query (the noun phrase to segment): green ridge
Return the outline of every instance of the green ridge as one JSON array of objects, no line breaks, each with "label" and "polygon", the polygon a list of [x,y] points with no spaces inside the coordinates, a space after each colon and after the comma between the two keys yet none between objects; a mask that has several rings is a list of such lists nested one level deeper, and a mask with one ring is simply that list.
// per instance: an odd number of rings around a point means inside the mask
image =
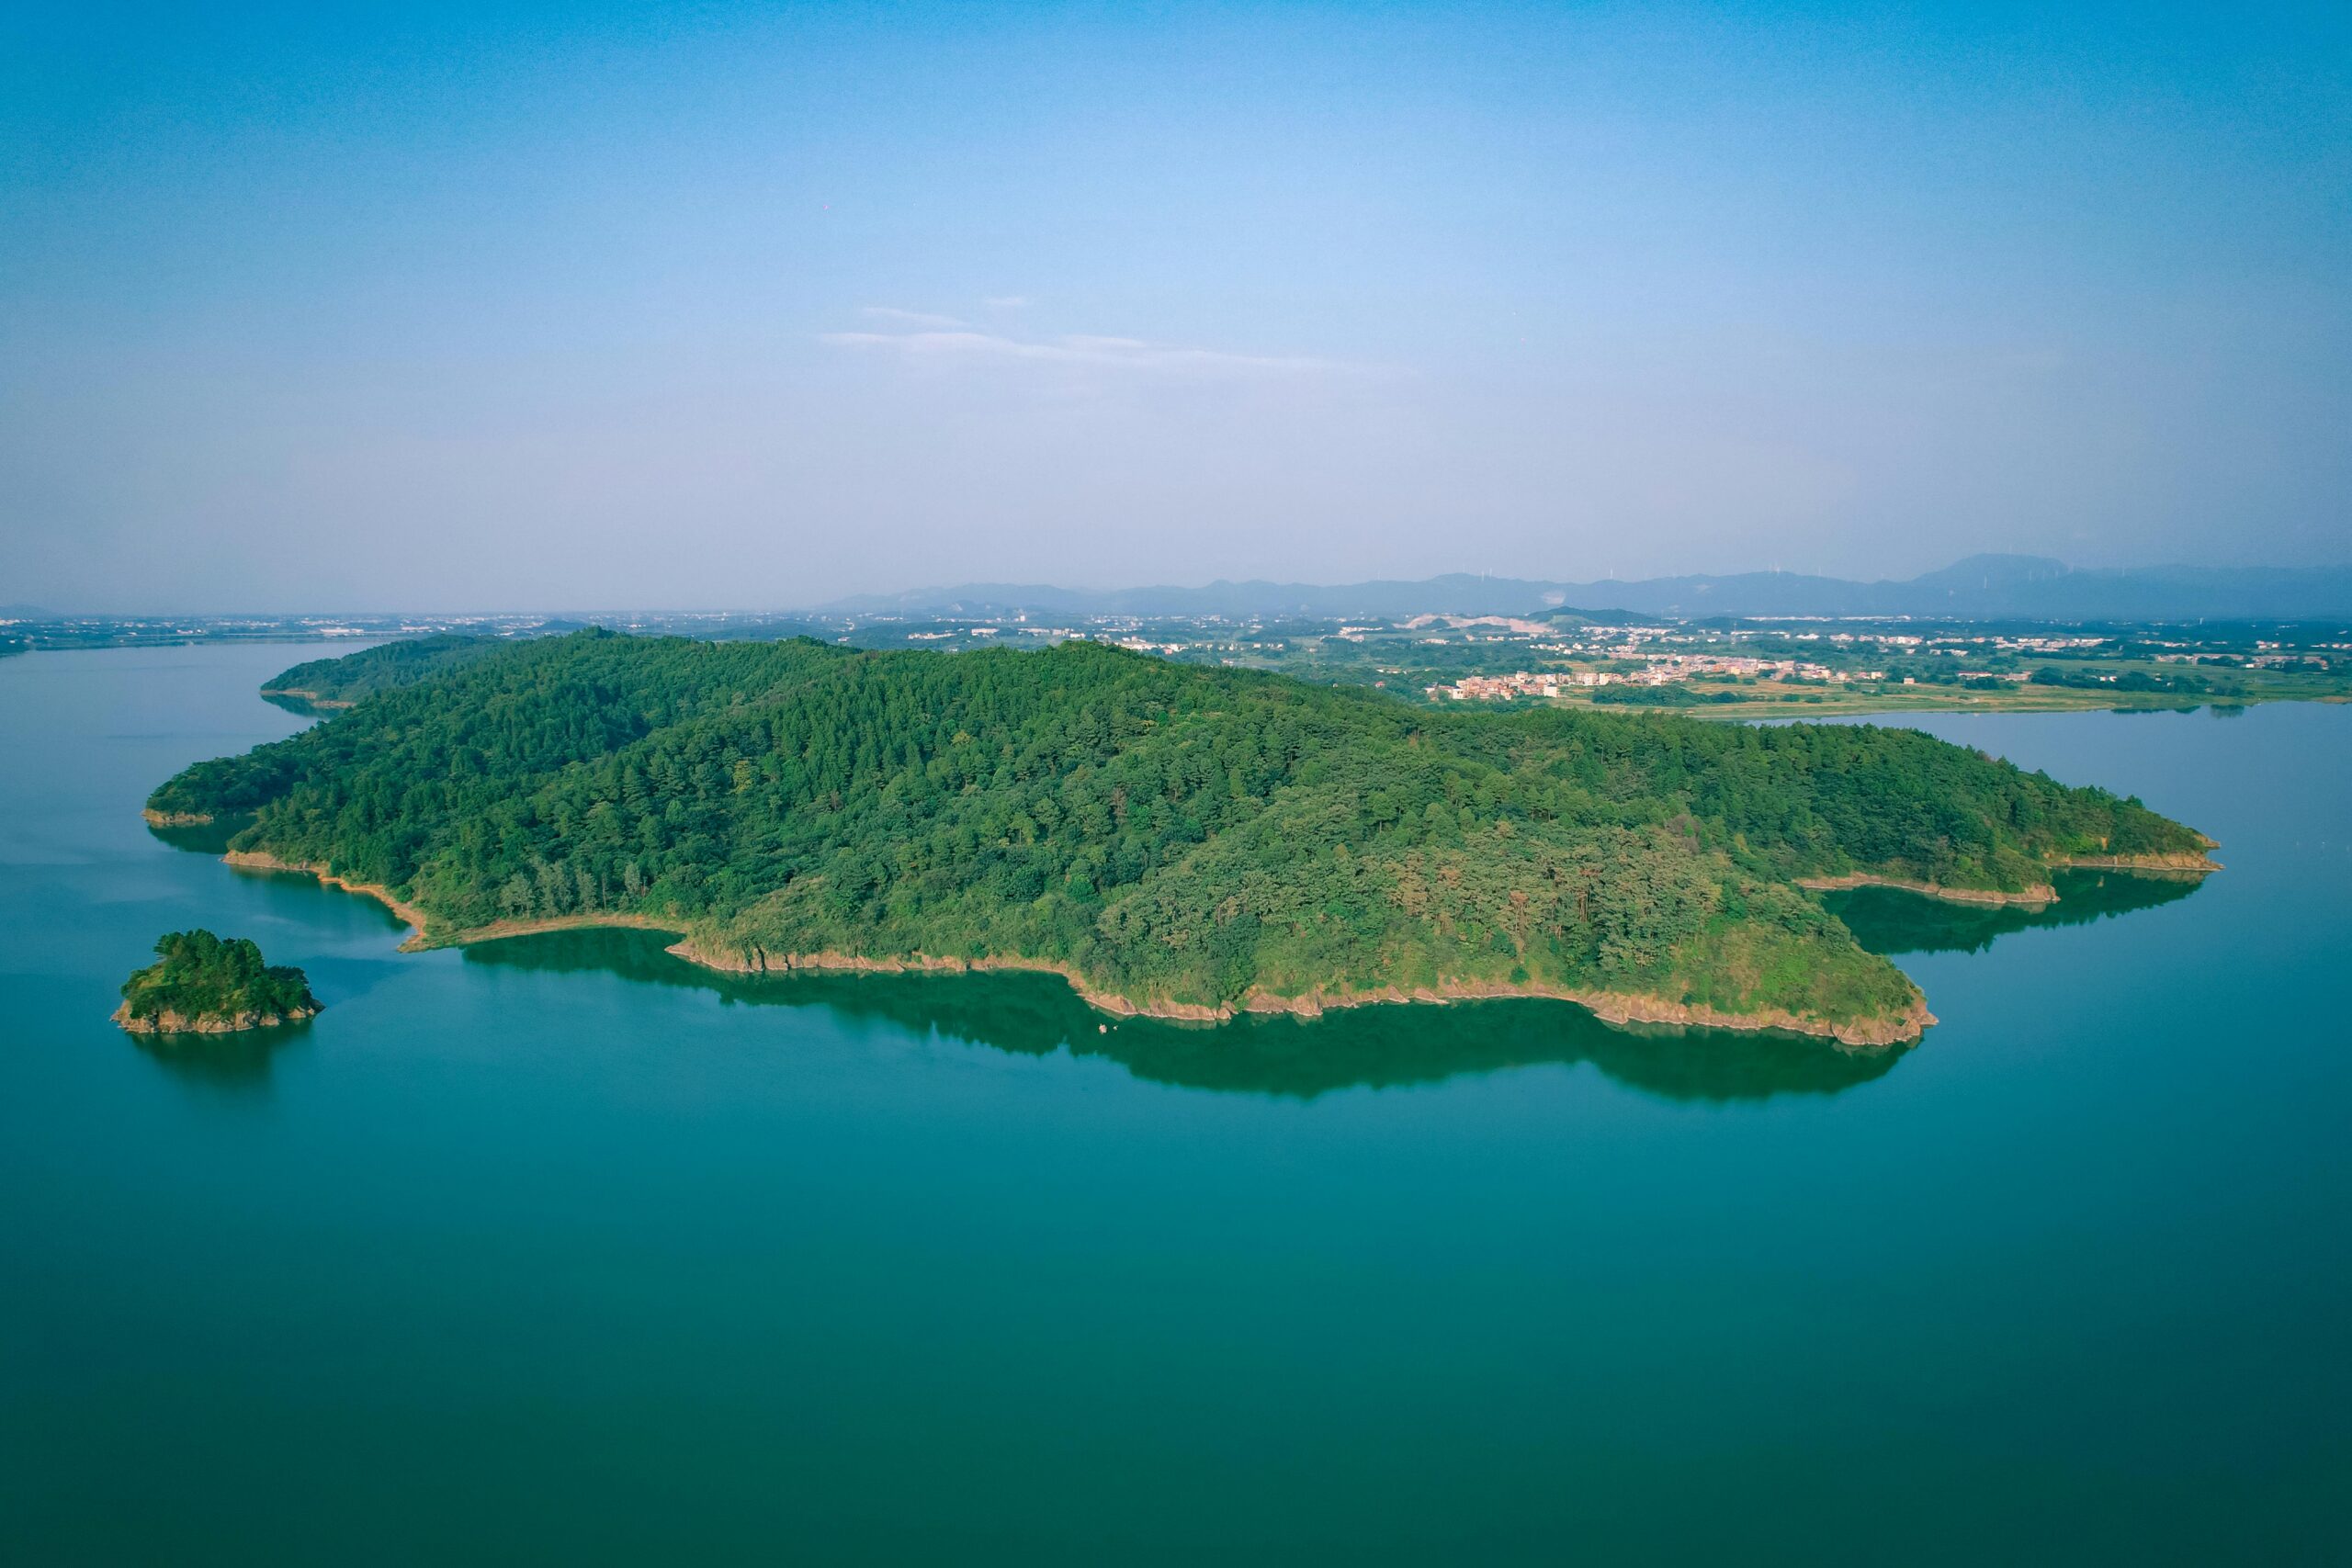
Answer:
[{"label": "green ridge", "polygon": [[718,644],[589,632],[410,660],[354,708],[297,737],[186,770],[150,799],[158,813],[251,818],[232,844],[386,887],[429,913],[440,936],[510,921],[630,914],[673,922],[711,952],[1021,958],[1065,965],[1091,987],[1145,1003],[1206,1006],[1400,987],[1497,986],[1611,991],[1747,1015],[1780,1012],[1832,1024],[1902,1017],[1918,999],[1908,981],[1792,881],[1855,872],[2008,892],[2044,883],[2057,856],[2198,852],[2199,836],[2128,799],[2072,787],[1911,731],[1860,727],[1741,728],[1652,714],[1435,712],[1374,693],[1160,660],[1081,642],[1042,651],[856,652],[808,641]]}]

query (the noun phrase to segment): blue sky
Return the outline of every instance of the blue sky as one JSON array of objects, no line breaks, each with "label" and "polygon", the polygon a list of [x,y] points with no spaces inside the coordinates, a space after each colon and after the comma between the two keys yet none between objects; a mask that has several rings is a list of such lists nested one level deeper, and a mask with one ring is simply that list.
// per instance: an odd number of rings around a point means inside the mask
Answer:
[{"label": "blue sky", "polygon": [[0,600],[119,608],[770,605],[964,578],[1105,583],[1256,576],[1328,581],[1464,570],[1573,578],[1768,567],[1903,576],[1978,549],[2023,549],[2084,563],[2343,561],[2352,551],[2352,21],[2332,8],[833,6],[509,7],[10,8],[0,27]]}]

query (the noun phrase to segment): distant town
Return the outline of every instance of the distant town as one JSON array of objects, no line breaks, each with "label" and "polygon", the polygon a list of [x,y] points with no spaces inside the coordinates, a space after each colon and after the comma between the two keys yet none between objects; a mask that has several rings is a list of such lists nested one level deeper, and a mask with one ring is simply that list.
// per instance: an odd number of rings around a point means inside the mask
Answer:
[{"label": "distant town", "polygon": [[1410,702],[1701,708],[1725,716],[1928,706],[2151,706],[2352,697],[2352,626],[2342,622],[2050,624],[1897,618],[1683,618],[1555,610],[1520,615],[1421,613],[1392,617],[1036,615],[1016,610],[964,616],[760,612],[121,617],[20,614],[0,619],[0,652],[201,641],[356,642],[447,633],[500,637],[548,636],[596,625],[630,633],[729,640],[801,636],[866,649],[924,649],[956,652],[1090,639],[1177,661],[1276,671],[1324,682],[1370,684]]}]

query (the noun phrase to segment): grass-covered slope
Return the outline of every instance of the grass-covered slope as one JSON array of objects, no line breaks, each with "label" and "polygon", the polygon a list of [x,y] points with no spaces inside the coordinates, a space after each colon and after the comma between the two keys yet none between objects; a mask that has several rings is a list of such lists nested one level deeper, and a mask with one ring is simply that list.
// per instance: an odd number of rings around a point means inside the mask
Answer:
[{"label": "grass-covered slope", "polygon": [[428,913],[437,938],[505,922],[628,914],[675,922],[708,954],[1023,959],[1061,965],[1090,988],[1148,1005],[1210,1008],[1387,990],[1509,988],[1613,995],[1862,1032],[1917,1011],[1917,992],[1790,881],[1858,872],[1994,890],[2041,883],[2052,860],[2081,853],[2194,852],[2197,836],[2132,802],[2061,784],[1913,732],[1858,728],[1748,728],[1647,715],[1435,713],[1373,694],[1157,660],[1085,643],[1041,652],[856,653],[815,643],[714,644],[592,634],[512,644],[376,696],[300,736],[186,771],[150,799],[164,817],[254,814],[233,844],[388,888]]}]

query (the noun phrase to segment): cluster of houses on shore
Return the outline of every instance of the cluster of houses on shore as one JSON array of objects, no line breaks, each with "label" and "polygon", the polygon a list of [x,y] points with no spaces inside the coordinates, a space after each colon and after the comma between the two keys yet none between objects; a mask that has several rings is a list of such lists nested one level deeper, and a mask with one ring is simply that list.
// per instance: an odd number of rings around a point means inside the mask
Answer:
[{"label": "cluster of houses on shore", "polygon": [[1432,685],[1427,689],[1428,694],[1461,700],[1495,700],[1525,695],[1555,697],[1570,689],[1593,687],[1616,682],[1624,678],[1612,673],[1580,671],[1566,672],[1548,671],[1541,672],[1520,671],[1499,676],[1464,676],[1453,685]]},{"label": "cluster of houses on shore", "polygon": [[1522,696],[1556,697],[1570,691],[1618,684],[1660,686],[1701,676],[1745,677],[1842,682],[1884,679],[1884,671],[1838,671],[1812,661],[1702,654],[1639,652],[1645,667],[1630,671],[1579,670],[1554,671],[1519,671],[1497,676],[1467,675],[1452,684],[1427,687],[1429,695],[1461,700],[1498,700]]}]

